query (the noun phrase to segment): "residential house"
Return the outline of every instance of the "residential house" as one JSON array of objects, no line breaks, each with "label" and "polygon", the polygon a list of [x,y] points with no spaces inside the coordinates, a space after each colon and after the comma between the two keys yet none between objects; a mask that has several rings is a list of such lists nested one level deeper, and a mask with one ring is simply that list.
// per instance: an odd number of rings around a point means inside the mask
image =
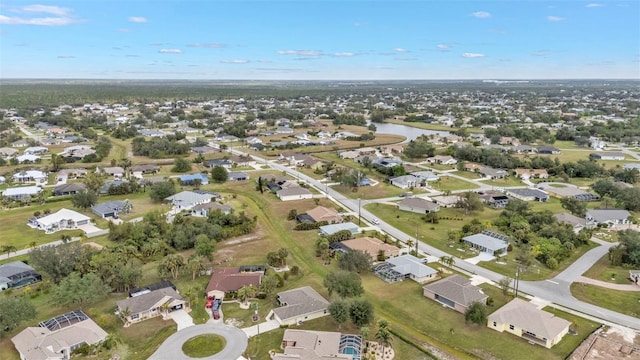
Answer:
[{"label": "residential house", "polygon": [[417,187],[420,185],[420,180],[418,177],[411,175],[403,175],[401,176],[400,176],[389,179],[390,184],[403,189],[407,189]]},{"label": "residential house", "polygon": [[24,154],[16,157],[16,161],[20,164],[36,163],[40,161],[41,157],[37,155],[28,154]]},{"label": "residential house", "polygon": [[36,217],[29,219],[28,224],[31,227],[36,229],[43,230],[48,234],[61,230],[76,229],[83,225],[91,224],[91,218],[75,211],[63,208],[56,212],[45,216]]},{"label": "residential house", "polygon": [[322,226],[319,228],[321,236],[322,235],[328,236],[340,231],[347,230],[353,234],[359,233],[359,226],[351,222],[344,222],[342,223],[333,224]]},{"label": "residential house", "polygon": [[418,171],[416,172],[412,172],[411,174],[419,179],[420,183],[435,181],[439,181],[439,176],[436,174],[432,172],[428,171]]},{"label": "residential house", "polygon": [[631,170],[635,169],[639,171],[640,171],[640,163],[628,163],[623,165],[623,169],[627,170]]},{"label": "residential house", "polygon": [[486,304],[488,296],[482,292],[482,289],[471,284],[471,280],[460,275],[455,274],[453,275],[423,287],[423,295],[444,305],[461,313],[465,313],[470,305],[475,302]]},{"label": "residential house", "polygon": [[43,185],[47,183],[48,179],[48,175],[44,172],[37,170],[25,170],[18,172],[13,175],[13,179],[14,183],[18,183],[23,184],[32,183],[38,185]]},{"label": "residential house", "polygon": [[4,147],[0,148],[0,157],[7,159],[7,158],[11,158],[18,154],[19,151],[15,149],[7,147]]},{"label": "residential house", "polygon": [[628,210],[620,209],[600,209],[598,210],[588,210],[585,217],[588,225],[595,226],[600,226],[605,225],[609,226],[620,225],[624,225],[629,223],[629,218],[631,215]]},{"label": "residential house", "polygon": [[307,211],[306,214],[315,222],[327,221],[328,224],[339,223],[343,222],[342,216],[333,208],[329,208],[321,206],[318,206],[313,209]]},{"label": "residential house", "polygon": [[421,284],[434,280],[438,277],[438,272],[434,269],[425,265],[426,259],[420,259],[412,255],[407,254],[387,259],[384,263],[379,265],[374,268],[374,272],[377,276],[386,281],[391,283],[403,280],[409,278]]},{"label": "residential house", "polygon": [[548,193],[544,191],[538,189],[532,188],[528,188],[526,189],[507,189],[506,194],[517,199],[524,201],[533,201],[544,202],[548,201],[549,197]]},{"label": "residential house", "polygon": [[338,154],[338,156],[342,159],[354,159],[360,156],[361,156],[360,152],[356,150],[350,150],[346,151],[343,151]]},{"label": "residential house", "polygon": [[533,304],[518,298],[516,298],[488,316],[488,327],[501,332],[505,331],[521,337],[528,341],[545,347],[550,348],[560,342],[564,335],[568,333],[571,323],[548,312],[539,309]]},{"label": "residential house", "polygon": [[208,146],[204,145],[206,146],[193,147],[191,148],[191,152],[202,155],[206,154],[210,154],[218,152],[220,150],[213,147]]},{"label": "residential house", "polygon": [[121,179],[123,180],[108,180],[101,186],[99,190],[99,194],[108,194],[112,187],[116,188],[123,185],[124,184],[128,183],[129,181],[125,179]]},{"label": "residential house", "polygon": [[461,239],[461,241],[478,250],[484,252],[494,255],[506,254],[508,247],[508,237],[504,235],[499,234],[488,231],[484,231],[481,233],[468,236]]},{"label": "residential house", "polygon": [[360,135],[350,132],[343,131],[341,132],[337,132],[333,134],[333,138],[336,139],[358,138],[360,137]]},{"label": "residential house", "polygon": [[385,156],[394,156],[397,154],[403,153],[404,151],[404,147],[405,146],[396,144],[394,145],[389,145],[381,146],[380,148],[380,152]]},{"label": "residential house", "polygon": [[440,206],[435,202],[415,197],[410,198],[406,198],[401,201],[397,203],[399,210],[412,212],[421,214],[425,214],[433,212],[439,212]]},{"label": "residential house", "polygon": [[26,155],[41,155],[45,154],[49,151],[48,148],[39,146],[33,146],[35,147],[30,147],[26,149],[25,149],[23,153]]},{"label": "residential house", "polygon": [[233,164],[230,160],[226,159],[215,159],[211,160],[208,160],[204,162],[204,166],[207,167],[212,168],[217,166],[221,166],[227,169],[231,169],[233,165]]},{"label": "residential house", "polygon": [[383,168],[388,169],[392,168],[396,166],[402,165],[402,161],[398,158],[377,158],[372,160],[372,165],[377,168]]},{"label": "residential house", "polygon": [[318,331],[291,329],[285,329],[281,346],[283,353],[271,353],[271,360],[289,360],[294,359],[317,360],[333,359],[338,360],[357,360],[361,359],[363,342],[362,337],[358,335],[344,334],[333,332]]},{"label": "residential house", "polygon": [[125,174],[125,172],[124,168],[117,166],[113,167],[106,167],[100,168],[100,171],[104,174],[111,176],[115,179],[123,179]]},{"label": "residential house", "polygon": [[277,300],[280,306],[272,309],[267,316],[267,319],[274,319],[281,325],[296,325],[308,320],[311,320],[325,316],[329,314],[328,309],[329,302],[310,286],[302,287],[278,293]]},{"label": "residential house", "polygon": [[625,159],[625,157],[624,153],[618,152],[597,152],[595,153],[590,153],[589,156],[590,159],[599,160],[612,160],[621,161]]},{"label": "residential house", "polygon": [[547,145],[545,145],[538,148],[538,154],[559,154],[561,153],[560,149],[557,148],[553,146]]},{"label": "residential house", "polygon": [[192,215],[197,216],[208,217],[209,214],[214,212],[219,211],[224,214],[230,214],[233,209],[231,206],[217,203],[215,202],[206,203],[197,205],[192,208]]},{"label": "residential house", "polygon": [[125,299],[116,302],[118,311],[125,319],[125,326],[161,315],[166,318],[170,312],[183,309],[190,310],[187,300],[183,299],[176,290],[170,287],[165,287]]},{"label": "residential house", "polygon": [[508,172],[506,170],[500,169],[496,169],[486,166],[482,166],[478,169],[478,173],[490,179],[500,179],[504,178],[508,176]]},{"label": "residential house", "polygon": [[480,199],[489,206],[495,208],[503,208],[507,205],[509,201],[509,197],[498,191],[491,190],[480,194]]},{"label": "residential house", "polygon": [[515,169],[515,175],[520,178],[526,180],[534,178],[542,179],[546,179],[550,176],[549,175],[546,169],[537,169],[529,170],[531,169],[517,168],[519,169]]},{"label": "residential house", "polygon": [[313,193],[307,189],[299,186],[296,187],[284,188],[276,192],[276,196],[283,201],[289,201],[305,199],[310,199],[313,197]]},{"label": "residential house", "polygon": [[458,161],[454,158],[452,156],[436,155],[437,156],[430,157],[426,159],[427,163],[435,164],[448,165],[453,165],[457,164]]},{"label": "residential house", "polygon": [[131,173],[134,177],[138,178],[142,178],[144,174],[145,175],[154,174],[159,173],[160,169],[157,165],[151,164],[145,164],[141,165],[135,165],[131,167]]},{"label": "residential house", "polygon": [[231,181],[244,181],[249,180],[249,177],[248,173],[239,171],[230,171],[228,174],[228,180]]},{"label": "residential house", "polygon": [[73,195],[86,189],[86,186],[82,183],[72,183],[68,184],[62,184],[55,187],[53,191],[53,196],[62,196]]},{"label": "residential house", "polygon": [[14,288],[19,287],[43,280],[42,276],[33,269],[33,268],[21,261],[14,261],[1,265],[0,266],[0,291],[3,291],[9,288]]},{"label": "residential house", "polygon": [[343,253],[350,251],[361,251],[370,256],[373,260],[377,260],[378,254],[384,254],[385,259],[387,258],[399,256],[400,252],[399,248],[393,245],[388,244],[379,239],[370,237],[360,237],[353,239],[346,240],[339,242],[335,242],[331,244],[331,249]]},{"label": "residential house", "polygon": [[449,208],[456,207],[458,203],[460,200],[460,196],[458,195],[447,195],[443,196],[438,196],[432,197],[432,200],[436,202],[436,204],[440,206],[442,208]]},{"label": "residential house", "polygon": [[519,146],[515,146],[511,149],[515,152],[519,154],[534,154],[538,152],[537,148],[527,145],[517,145]]},{"label": "residential house", "polygon": [[197,205],[211,202],[213,197],[217,197],[217,194],[195,191],[183,191],[166,198],[165,200],[171,203],[175,210],[190,210]]},{"label": "residential house", "polygon": [[84,157],[88,155],[95,154],[96,152],[91,146],[81,145],[71,146],[67,147],[60,153],[58,155],[65,158],[72,158],[76,160],[80,160],[84,158]]},{"label": "residential house", "polygon": [[237,267],[235,268],[216,268],[213,272],[210,280],[206,288],[205,292],[207,296],[211,296],[215,298],[224,298],[226,293],[236,292],[244,286],[253,286],[259,289],[265,270],[264,268],[260,268],[255,271],[252,269],[245,270]]},{"label": "residential house", "polygon": [[15,200],[20,201],[29,201],[33,197],[39,195],[43,191],[41,187],[33,185],[35,186],[17,187],[9,188],[5,189],[2,193],[3,198]]},{"label": "residential house", "polygon": [[566,212],[564,213],[554,214],[555,220],[560,224],[566,224],[571,226],[576,233],[577,233],[584,228],[587,228],[587,220],[571,214]]},{"label": "residential house", "polygon": [[69,179],[75,179],[83,177],[85,177],[87,173],[87,170],[82,168],[77,168],[73,169],[63,169],[59,171],[58,172],[56,176],[57,178],[57,182],[60,183],[65,183]]},{"label": "residential house", "polygon": [[127,200],[114,200],[100,203],[93,205],[91,209],[93,213],[103,218],[112,218],[117,219],[119,213],[129,213],[132,207],[131,203]]},{"label": "residential house", "polygon": [[171,288],[176,291],[178,291],[176,287],[172,282],[164,280],[157,283],[152,284],[133,289],[133,290],[129,291],[129,297],[134,297],[148,293],[155,290],[166,288]]},{"label": "residential house", "polygon": [[108,333],[99,326],[85,314],[82,311],[78,310],[61,315],[40,323],[38,327],[28,327],[17,335],[11,339],[22,360],[66,360],[71,359],[72,352],[84,345],[96,345],[107,339]]},{"label": "residential house", "polygon": [[179,178],[181,185],[188,186],[192,186],[197,184],[202,185],[207,185],[209,182],[208,176],[205,174],[201,173],[198,173],[194,174],[188,174],[180,175]]}]

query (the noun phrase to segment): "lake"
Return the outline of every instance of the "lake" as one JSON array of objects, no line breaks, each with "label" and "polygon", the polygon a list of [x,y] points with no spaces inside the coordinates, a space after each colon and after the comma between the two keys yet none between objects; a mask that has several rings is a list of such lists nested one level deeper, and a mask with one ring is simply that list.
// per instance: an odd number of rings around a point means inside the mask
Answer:
[{"label": "lake", "polygon": [[374,123],[377,129],[375,133],[386,134],[391,134],[403,136],[407,138],[404,142],[408,142],[417,138],[423,135],[435,135],[446,136],[451,134],[447,131],[439,131],[422,129],[403,125],[388,123]]}]

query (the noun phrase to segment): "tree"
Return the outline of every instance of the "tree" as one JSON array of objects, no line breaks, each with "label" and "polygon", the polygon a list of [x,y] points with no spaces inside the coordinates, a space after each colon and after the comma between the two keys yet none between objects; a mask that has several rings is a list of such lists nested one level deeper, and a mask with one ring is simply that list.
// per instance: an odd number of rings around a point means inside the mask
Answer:
[{"label": "tree", "polygon": [[97,200],[97,193],[91,190],[87,189],[82,191],[78,192],[73,196],[71,200],[74,207],[85,210],[89,208],[96,204]]},{"label": "tree", "polygon": [[104,298],[110,290],[108,286],[104,284],[98,275],[94,273],[89,273],[82,276],[77,272],[72,272],[69,276],[65,277],[53,291],[55,302],[61,305],[77,304],[81,305],[95,302]]},{"label": "tree", "polygon": [[260,285],[260,290],[266,294],[271,295],[276,288],[278,284],[278,279],[275,278],[275,276],[264,276]]},{"label": "tree", "polygon": [[358,273],[365,272],[369,271],[371,267],[371,257],[366,253],[362,251],[353,251],[353,250],[345,253],[340,256],[338,263],[339,268],[346,271],[350,271]]},{"label": "tree", "polygon": [[382,346],[382,351],[384,354],[385,347],[390,346],[392,339],[391,334],[388,328],[388,323],[385,319],[378,320],[378,328],[376,332],[375,337],[376,341]]},{"label": "tree", "polygon": [[347,302],[343,300],[337,300],[330,303],[328,307],[328,310],[331,316],[338,325],[338,329],[343,324],[349,319],[349,306]]},{"label": "tree", "polygon": [[572,197],[563,197],[561,200],[561,206],[572,214],[583,218],[587,210],[587,206],[586,202],[576,199]]},{"label": "tree", "polygon": [[105,182],[104,176],[103,178],[100,173],[93,171],[95,172],[88,172],[85,177],[84,181],[85,187],[86,185],[87,190],[92,191],[96,194]]},{"label": "tree", "polygon": [[465,322],[469,323],[470,322],[479,325],[486,325],[487,321],[488,312],[486,306],[479,302],[472,302],[465,313]]},{"label": "tree", "polygon": [[269,266],[278,267],[278,268],[287,266],[286,265],[286,257],[288,257],[288,251],[286,248],[282,248],[277,251],[275,251],[267,253],[267,263]]},{"label": "tree", "polygon": [[363,339],[364,341],[367,338],[370,332],[370,328],[368,326],[364,326],[360,328],[360,332]]},{"label": "tree", "polygon": [[192,272],[192,280],[195,280],[197,274],[206,269],[205,264],[205,258],[202,256],[196,254],[192,254],[189,258],[186,265],[188,270]]},{"label": "tree", "polygon": [[165,181],[161,182],[158,182],[151,185],[149,195],[153,201],[158,203],[164,201],[168,197],[173,196],[176,192],[174,183],[169,181]]},{"label": "tree", "polygon": [[220,165],[215,165],[211,171],[212,178],[214,182],[221,183],[225,183],[228,179],[228,173],[226,169],[222,166]]},{"label": "tree", "polygon": [[13,252],[15,253],[17,250],[16,246],[10,245],[3,245],[1,249],[2,252],[7,254],[7,258],[9,258],[10,254]]},{"label": "tree", "polygon": [[472,191],[468,191],[460,195],[458,202],[456,204],[457,207],[464,209],[465,215],[469,215],[469,213],[478,210],[482,209],[483,204],[478,194]]},{"label": "tree", "polygon": [[296,219],[298,214],[296,209],[290,209],[289,214],[288,212],[287,220],[294,220]]},{"label": "tree", "polygon": [[247,304],[248,299],[253,298],[257,295],[258,290],[255,286],[251,285],[246,285],[242,287],[237,291],[237,297],[242,303]]},{"label": "tree", "polygon": [[183,158],[176,158],[174,162],[174,167],[170,170],[173,172],[182,173],[186,172],[191,171],[192,167],[191,168],[191,163],[187,160]]},{"label": "tree", "polygon": [[49,275],[55,283],[59,283],[64,278],[77,269],[88,269],[88,265],[92,255],[93,250],[87,247],[84,247],[77,243],[69,243],[57,246],[49,245],[36,248],[29,252],[29,260],[31,265],[35,268]]},{"label": "tree", "polygon": [[195,244],[195,250],[196,254],[204,257],[210,261],[213,261],[213,253],[215,252],[217,243],[214,239],[210,239],[207,235],[201,234],[196,237]]},{"label": "tree", "polygon": [[341,270],[332,272],[327,275],[324,280],[324,285],[328,290],[330,296],[335,292],[342,298],[360,296],[364,291],[361,283],[361,279],[358,273]]},{"label": "tree", "polygon": [[171,274],[174,280],[179,276],[180,270],[185,266],[184,258],[179,254],[173,254],[165,257],[161,262],[158,267],[158,271],[161,278],[166,278],[166,275]]},{"label": "tree", "polygon": [[368,300],[364,299],[355,299],[351,301],[349,308],[349,315],[351,320],[354,325],[358,327],[362,327],[370,324],[373,319],[374,313],[373,306]]},{"label": "tree", "polygon": [[19,326],[21,322],[33,319],[36,317],[36,308],[28,299],[21,297],[2,296],[0,299],[0,309],[5,309],[0,312],[0,334],[6,331],[10,331]]},{"label": "tree", "polygon": [[257,186],[257,190],[260,191],[261,195],[264,191],[264,182],[261,176],[258,177]]},{"label": "tree", "polygon": [[508,295],[511,285],[512,279],[508,277],[504,276],[501,280],[498,281],[498,285],[502,291],[504,296]]},{"label": "tree", "polygon": [[55,154],[51,154],[51,171],[55,172],[59,171],[61,167],[65,162],[64,158],[62,156]]}]

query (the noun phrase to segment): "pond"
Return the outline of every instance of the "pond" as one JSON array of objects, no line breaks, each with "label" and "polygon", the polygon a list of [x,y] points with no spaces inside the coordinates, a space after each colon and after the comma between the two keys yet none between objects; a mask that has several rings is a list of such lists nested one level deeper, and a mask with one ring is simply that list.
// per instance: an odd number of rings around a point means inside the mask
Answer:
[{"label": "pond", "polygon": [[408,142],[417,138],[423,135],[435,135],[446,136],[451,134],[447,131],[439,131],[423,129],[403,125],[387,123],[375,123],[376,129],[377,127],[376,133],[383,134],[391,134],[398,135],[406,137],[406,140],[403,142]]}]

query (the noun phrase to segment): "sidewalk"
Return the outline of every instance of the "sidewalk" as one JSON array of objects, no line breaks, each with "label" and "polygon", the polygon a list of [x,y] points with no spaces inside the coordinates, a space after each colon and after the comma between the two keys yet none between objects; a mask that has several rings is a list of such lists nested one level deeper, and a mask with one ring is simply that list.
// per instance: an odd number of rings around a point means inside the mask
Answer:
[{"label": "sidewalk", "polygon": [[636,291],[640,291],[640,286],[635,285],[631,284],[614,284],[582,276],[576,279],[576,282],[584,283],[593,285],[614,290],[631,292]]},{"label": "sidewalk", "polygon": [[280,325],[277,320],[271,320],[255,325],[241,329],[246,333],[249,338],[269,331],[274,330],[280,327]]}]

